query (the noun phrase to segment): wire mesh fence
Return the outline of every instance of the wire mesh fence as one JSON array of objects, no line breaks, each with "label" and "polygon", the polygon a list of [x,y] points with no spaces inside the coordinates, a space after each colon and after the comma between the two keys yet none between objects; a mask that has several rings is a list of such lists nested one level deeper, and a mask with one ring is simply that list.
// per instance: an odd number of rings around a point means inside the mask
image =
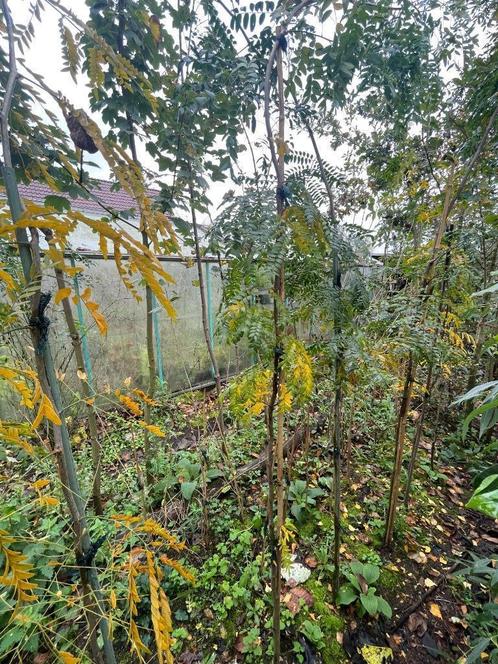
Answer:
[{"label": "wire mesh fence", "polygon": [[[89,286],[92,290],[91,299],[99,304],[108,326],[107,336],[100,334],[90,313],[82,306],[72,305],[82,340],[89,377],[97,394],[108,392],[130,377],[134,386],[144,389],[148,382],[145,287],[138,286],[137,290],[143,299],[139,303],[124,286],[113,260],[106,260],[99,253],[75,256],[74,264],[84,266],[84,272],[66,285],[81,292]],[[154,337],[158,388],[168,392],[174,392],[212,382],[213,372],[204,335],[197,267],[194,262],[187,262],[176,257],[162,258],[164,269],[174,278],[175,284],[168,284],[166,289],[176,311],[176,318],[172,320],[158,304],[153,309]],[[215,260],[207,258],[202,260],[209,329],[211,338],[222,376],[233,375],[249,364],[250,358],[246,348],[225,345],[216,330],[216,317],[222,299],[222,281],[220,269]],[[52,303],[47,311],[50,322],[50,338],[55,364],[62,381],[67,402],[77,405],[79,384],[73,356],[74,352],[61,307]],[[12,357],[31,352],[28,331],[13,336],[1,352]],[[3,393],[0,416],[4,417],[17,407],[15,395]],[[44,278],[43,290],[56,293],[55,277],[48,275]]]}]

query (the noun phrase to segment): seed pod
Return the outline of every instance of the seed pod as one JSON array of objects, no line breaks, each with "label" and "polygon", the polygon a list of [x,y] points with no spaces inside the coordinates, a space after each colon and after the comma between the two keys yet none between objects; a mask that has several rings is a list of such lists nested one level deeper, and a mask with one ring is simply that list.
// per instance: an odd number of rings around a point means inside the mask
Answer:
[{"label": "seed pod", "polygon": [[74,115],[70,113],[66,113],[65,116],[66,122],[72,139],[76,147],[93,154],[99,151],[92,138]]}]

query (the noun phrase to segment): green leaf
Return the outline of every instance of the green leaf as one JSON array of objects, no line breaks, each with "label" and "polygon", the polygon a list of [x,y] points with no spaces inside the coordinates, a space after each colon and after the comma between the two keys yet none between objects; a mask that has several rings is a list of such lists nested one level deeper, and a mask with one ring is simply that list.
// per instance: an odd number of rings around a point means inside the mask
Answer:
[{"label": "green leaf", "polygon": [[354,588],[351,584],[347,584],[340,587],[338,594],[338,600],[339,604],[344,605],[348,605],[355,601],[358,597],[358,595]]},{"label": "green leaf", "polygon": [[207,470],[206,475],[206,476],[208,480],[212,480],[221,477],[225,476],[224,475],[223,471],[217,468],[211,468]]},{"label": "green leaf", "polygon": [[498,519],[498,489],[492,489],[491,486],[498,481],[498,474],[487,476],[473,493],[466,505],[466,508],[473,509],[482,513],[494,519]]},{"label": "green leaf", "polygon": [[297,521],[301,521],[302,511],[302,507],[296,503],[292,503],[290,510],[292,514],[296,519]]},{"label": "green leaf", "polygon": [[375,583],[378,579],[380,574],[380,570],[378,566],[371,564],[365,564],[363,567],[363,576],[368,584],[369,585]]},{"label": "green leaf", "polygon": [[62,212],[65,210],[71,210],[71,204],[67,198],[55,195],[47,195],[44,200],[44,205],[55,208],[57,211]]},{"label": "green leaf", "polygon": [[483,637],[477,641],[472,649],[467,656],[466,660],[467,664],[472,664],[475,662],[480,660],[480,656],[482,652],[484,652],[491,642],[491,638]]},{"label": "green leaf", "polygon": [[498,283],[496,283],[487,288],[472,294],[473,297],[479,296],[496,292],[498,291]]},{"label": "green leaf", "polygon": [[383,598],[379,596],[378,598],[377,596],[378,611],[384,615],[387,619],[391,619],[392,615],[392,609],[388,602]]},{"label": "green leaf", "polygon": [[354,561],[350,564],[350,568],[353,573],[357,576],[365,576],[364,571],[364,564],[358,561]]},{"label": "green leaf", "polygon": [[195,481],[191,482],[184,482],[180,485],[180,489],[183,497],[188,501],[191,499],[193,494],[197,487],[197,483],[198,482]]},{"label": "green leaf", "polygon": [[374,589],[370,589],[367,595],[363,593],[360,596],[360,601],[362,605],[369,615],[374,615],[378,613],[378,597],[374,593]]},{"label": "green leaf", "polygon": [[473,399],[485,392],[491,388],[498,386],[498,381],[491,381],[486,383],[480,384],[476,386],[467,392],[463,395],[457,398],[451,405],[458,405],[459,403]]}]

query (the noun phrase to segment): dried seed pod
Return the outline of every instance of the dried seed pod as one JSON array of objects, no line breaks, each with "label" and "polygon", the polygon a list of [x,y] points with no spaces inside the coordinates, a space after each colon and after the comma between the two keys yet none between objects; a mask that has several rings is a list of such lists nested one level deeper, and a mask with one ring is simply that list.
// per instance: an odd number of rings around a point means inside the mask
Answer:
[{"label": "dried seed pod", "polygon": [[[93,154],[99,151],[92,138],[74,115],[70,113],[66,113],[65,116],[66,122],[72,139],[76,147]],[[82,114],[82,111],[78,112]]]}]

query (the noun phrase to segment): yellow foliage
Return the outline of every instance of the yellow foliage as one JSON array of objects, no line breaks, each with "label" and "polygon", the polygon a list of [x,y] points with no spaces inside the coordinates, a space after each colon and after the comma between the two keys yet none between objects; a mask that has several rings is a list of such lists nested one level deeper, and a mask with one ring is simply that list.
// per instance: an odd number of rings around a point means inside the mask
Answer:
[{"label": "yellow foliage", "polygon": [[116,390],[115,393],[118,398],[125,407],[134,415],[138,417],[143,415],[143,412],[138,403],[129,397],[125,395],[121,394],[119,390]]},{"label": "yellow foliage", "polygon": [[393,652],[391,648],[372,645],[364,645],[360,650],[362,656],[367,664],[383,664],[391,660],[393,656]]},{"label": "yellow foliage", "polygon": [[67,287],[59,289],[55,295],[54,300],[55,304],[59,304],[62,300],[70,296],[71,292],[71,288],[70,287]]},{"label": "yellow foliage", "polygon": [[40,405],[35,419],[32,424],[33,429],[35,429],[39,426],[42,421],[44,417],[49,420],[55,425],[60,426],[62,422],[61,421],[52,404],[52,403],[46,394],[42,394],[41,399]]},{"label": "yellow foliage", "polygon": [[103,55],[100,49],[96,47],[88,48],[88,73],[89,79],[97,96],[99,91],[105,80],[105,76],[102,65],[103,65],[104,61]]},{"label": "yellow foliage", "polygon": [[79,664],[81,660],[81,658],[73,656],[72,654],[67,651],[58,651],[57,653],[63,664]]},{"label": "yellow foliage", "polygon": [[293,397],[291,392],[287,388],[286,383],[282,382],[279,389],[278,410],[279,412],[283,413],[287,412],[291,410]]},{"label": "yellow foliage", "polygon": [[295,538],[295,527],[290,520],[286,520],[285,524],[282,524],[280,532],[280,546],[281,550],[282,566],[284,569],[288,569],[291,564],[291,545]]},{"label": "yellow foliage", "polygon": [[5,267],[3,263],[0,263],[0,278],[6,285],[7,289],[13,290],[15,288],[15,284],[13,279],[11,275],[6,271],[1,268]]},{"label": "yellow foliage", "polygon": [[293,338],[289,338],[284,345],[284,353],[282,361],[282,371],[285,376],[286,389],[289,390],[297,404],[302,404],[310,397],[313,389],[313,374],[311,357],[300,340]]},{"label": "yellow foliage", "polygon": [[46,479],[38,479],[40,480],[36,480],[32,485],[32,488],[37,491],[39,491],[44,488],[48,486],[50,484],[50,480]]},{"label": "yellow foliage", "polygon": [[157,656],[159,664],[173,664],[173,657],[171,651],[171,636],[172,628],[170,607],[164,591],[160,588],[156,566],[151,551],[146,551],[149,583],[152,621],[157,650]]},{"label": "yellow foliage", "polygon": [[[155,253],[163,253],[164,244],[176,246],[176,241],[171,223],[164,213],[154,209],[149,198],[141,172],[121,148],[115,147],[116,153],[113,162],[116,166],[119,162],[120,183],[122,187],[135,198],[140,211],[143,229],[149,235],[151,242],[151,249],[135,239],[121,228],[115,228],[111,221],[91,219],[80,212],[73,210],[62,213],[52,207],[39,205],[28,200],[24,201],[25,211],[21,219],[15,224],[11,223],[8,208],[4,206],[0,212],[0,235],[10,236],[14,242],[16,229],[29,227],[50,230],[52,237],[45,255],[55,267],[71,277],[80,272],[84,268],[65,265],[64,250],[67,245],[69,234],[81,223],[99,235],[99,244],[105,258],[108,256],[107,243],[112,243],[114,260],[122,282],[136,300],[140,301],[141,297],[132,278],[133,274],[139,274],[149,286],[170,317],[174,318],[176,313],[159,280],[174,284],[174,279],[165,271]],[[101,333],[105,334],[107,327],[104,317],[94,302],[86,305],[97,324]],[[88,120],[81,122],[88,132],[90,126],[98,132],[97,126]],[[123,254],[127,254],[129,258],[125,265],[122,259]],[[100,136],[100,143],[104,144],[104,139]],[[125,179],[128,183],[125,187]]]},{"label": "yellow foliage", "polygon": [[153,39],[156,45],[160,42],[161,36],[161,27],[160,23],[158,19],[155,15],[151,15],[148,20],[149,24],[150,31]]},{"label": "yellow foliage", "polygon": [[155,425],[145,423],[147,422],[142,421],[138,421],[138,423],[141,427],[145,429],[154,435],[158,437],[164,438],[166,434],[157,426]]},{"label": "yellow foliage", "polygon": [[136,388],[132,390],[133,393],[146,403],[151,406],[158,406],[159,404],[158,402],[152,399],[143,391],[137,388]]},{"label": "yellow foliage", "polygon": [[29,581],[34,575],[31,564],[27,562],[27,558],[21,553],[10,549],[9,545],[16,541],[5,531],[0,529],[0,551],[3,555],[5,559],[4,571],[0,577],[0,584],[14,589],[15,595],[18,601],[32,602],[38,599],[32,592],[38,585]]},{"label": "yellow foliage", "polygon": [[151,654],[150,649],[145,645],[141,639],[136,622],[132,619],[130,619],[129,636],[130,640],[132,644],[132,649],[135,650],[140,659],[143,660],[142,653]]},{"label": "yellow foliage", "polygon": [[291,231],[293,242],[300,251],[304,253],[309,253],[312,249],[314,245],[323,248],[327,245],[321,219],[319,216],[309,220],[303,208],[293,205],[284,210],[283,217]]},{"label": "yellow foliage", "polygon": [[193,574],[188,570],[178,561],[170,558],[164,554],[160,556],[161,562],[173,569],[177,571],[187,582],[191,583],[195,583],[195,578]]},{"label": "yellow foliage", "polygon": [[176,537],[170,533],[153,519],[149,518],[144,520],[143,523],[136,528],[136,531],[150,534],[156,537],[162,538],[171,549],[178,551],[185,549],[185,543],[178,541]]},{"label": "yellow foliage", "polygon": [[60,501],[56,498],[52,496],[39,496],[38,501],[41,506],[46,506],[44,507],[52,506],[56,506],[60,504]]},{"label": "yellow foliage", "polygon": [[21,395],[21,405],[31,409],[34,407],[35,393],[27,384],[25,378],[29,378],[35,381],[35,389],[37,384],[36,375],[32,372],[19,370],[15,368],[4,366],[0,366],[0,377],[10,383],[8,384]]},{"label": "yellow foliage", "polygon": [[249,370],[228,386],[227,392],[230,409],[234,416],[244,422],[248,422],[252,416],[259,415],[264,411],[268,404],[271,396],[272,386],[272,371],[268,369],[262,369],[257,367]]},{"label": "yellow foliage", "polygon": [[35,453],[34,447],[22,436],[26,434],[27,425],[11,424],[0,421],[0,439],[7,443],[20,447],[30,455],[33,456]]}]

